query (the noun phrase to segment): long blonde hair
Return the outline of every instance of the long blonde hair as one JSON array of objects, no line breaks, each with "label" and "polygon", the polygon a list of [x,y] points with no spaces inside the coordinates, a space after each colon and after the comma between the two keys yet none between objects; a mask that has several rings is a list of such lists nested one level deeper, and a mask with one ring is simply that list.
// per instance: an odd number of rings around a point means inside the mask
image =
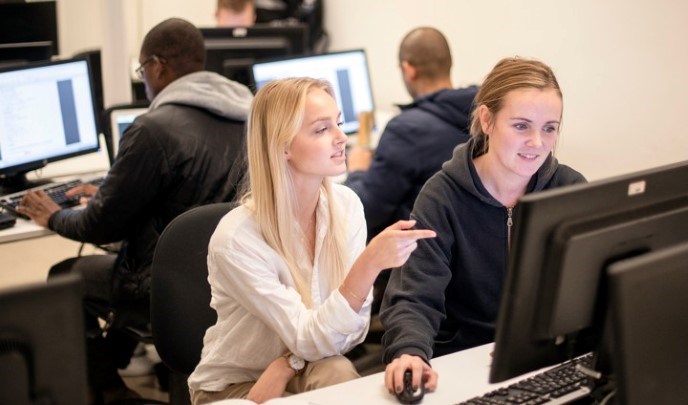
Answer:
[{"label": "long blonde hair", "polygon": [[[299,268],[297,259],[302,238],[294,237],[295,230],[301,231],[296,219],[297,198],[291,177],[291,173],[285,155],[285,151],[301,128],[304,120],[307,95],[312,89],[321,89],[334,97],[331,85],[326,81],[308,78],[289,78],[270,82],[258,91],[252,103],[248,126],[247,146],[249,180],[248,189],[241,202],[253,211],[263,236],[268,244],[280,254],[285,261],[305,305],[310,308],[312,304],[310,284],[312,272]],[[328,201],[330,219],[321,252],[327,266],[330,289],[336,288],[344,278],[347,264],[345,225],[336,200],[331,197],[331,181],[325,176],[322,185],[322,190]]]}]

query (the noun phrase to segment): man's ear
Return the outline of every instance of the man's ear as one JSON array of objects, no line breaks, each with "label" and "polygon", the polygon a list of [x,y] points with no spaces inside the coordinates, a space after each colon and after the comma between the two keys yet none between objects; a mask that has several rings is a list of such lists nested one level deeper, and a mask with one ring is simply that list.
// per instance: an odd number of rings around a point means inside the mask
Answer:
[{"label": "man's ear", "polygon": [[158,63],[155,68],[153,73],[155,76],[157,82],[163,84],[163,88],[166,87],[177,79],[179,78],[174,70],[166,63]]},{"label": "man's ear", "polygon": [[173,67],[169,65],[170,64],[166,62],[164,63],[160,63],[159,66],[159,70],[158,72],[160,76],[161,80],[168,80],[171,82],[177,79],[179,77],[178,76],[176,72],[173,68]]},{"label": "man's ear", "polygon": [[417,75],[417,71],[415,67],[406,61],[402,61],[401,63],[401,67],[402,73],[406,81],[409,82],[415,80],[415,79]]}]

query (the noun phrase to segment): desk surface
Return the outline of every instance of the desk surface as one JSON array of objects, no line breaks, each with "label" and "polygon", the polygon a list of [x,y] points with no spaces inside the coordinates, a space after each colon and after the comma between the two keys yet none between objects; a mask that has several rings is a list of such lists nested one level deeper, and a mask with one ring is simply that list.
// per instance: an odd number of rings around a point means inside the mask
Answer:
[{"label": "desk surface", "polygon": [[13,227],[0,231],[0,243],[5,243],[48,235],[53,233],[53,232],[36,224],[36,223],[30,220],[26,220],[21,218],[17,218],[16,223]]},{"label": "desk surface", "polygon": [[[489,344],[436,358],[432,360],[432,365],[439,375],[437,391],[431,393],[427,393],[422,401],[423,405],[444,404],[454,404],[478,396],[495,389],[507,386],[517,381],[536,373],[532,373],[496,384],[489,384],[488,380],[493,344]],[[267,404],[294,405],[307,405],[400,404],[393,395],[389,394],[384,386],[384,373],[378,373],[348,382],[288,397],[272,400]],[[225,400],[213,403],[217,405],[235,405],[252,403],[245,400]]]}]

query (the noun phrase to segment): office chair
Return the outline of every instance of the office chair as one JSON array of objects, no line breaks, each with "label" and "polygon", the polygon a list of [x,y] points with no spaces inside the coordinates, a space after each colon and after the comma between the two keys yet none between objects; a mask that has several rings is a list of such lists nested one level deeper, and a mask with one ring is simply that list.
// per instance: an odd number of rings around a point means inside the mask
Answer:
[{"label": "office chair", "polygon": [[170,404],[190,404],[187,379],[199,361],[206,329],[216,322],[217,316],[214,310],[209,306],[211,295],[210,286],[207,280],[207,255],[209,240],[220,219],[235,206],[235,203],[215,203],[194,208],[180,215],[169,223],[159,238],[152,263],[151,288],[151,322],[154,344],[162,361],[170,370],[169,390]]}]

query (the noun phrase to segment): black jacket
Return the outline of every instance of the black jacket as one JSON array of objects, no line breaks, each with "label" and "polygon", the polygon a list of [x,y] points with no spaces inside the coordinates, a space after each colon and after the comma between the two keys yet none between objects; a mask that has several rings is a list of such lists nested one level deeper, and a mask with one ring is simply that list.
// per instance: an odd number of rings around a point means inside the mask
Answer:
[{"label": "black jacket", "polygon": [[[508,257],[508,209],[490,195],[482,184],[473,164],[475,141],[471,140],[454,151],[454,156],[427,183],[419,195],[412,213],[419,229],[431,229],[436,231],[438,237],[418,241],[418,247],[403,267],[393,271],[383,300],[380,318],[385,330],[383,341],[385,363],[405,353],[418,355],[427,360],[433,357],[477,346],[494,340],[494,329]],[[583,182],[585,178],[573,169],[559,164],[551,155],[532,178],[528,186],[527,193]]]},{"label": "black jacket", "polygon": [[245,172],[245,121],[252,96],[249,89],[209,72],[199,72],[182,77],[166,87],[153,101],[150,111],[138,117],[126,131],[121,140],[118,155],[99,190],[83,210],[64,209],[51,216],[48,227],[61,235],[78,241],[100,244],[122,241],[113,278],[113,293],[115,301],[147,298],[149,292],[150,266],[158,237],[167,224],[178,215],[195,206],[234,199],[240,182]]},{"label": "black jacket", "polygon": [[442,163],[451,158],[452,151],[456,145],[466,142],[469,138],[468,131],[473,100],[477,91],[477,86],[461,89],[447,89],[425,96],[402,108],[401,113],[389,121],[379,141],[370,170],[349,173],[345,184],[355,191],[363,203],[368,230],[369,239],[385,228],[400,219],[408,219],[415,200],[425,182],[441,168]]}]

